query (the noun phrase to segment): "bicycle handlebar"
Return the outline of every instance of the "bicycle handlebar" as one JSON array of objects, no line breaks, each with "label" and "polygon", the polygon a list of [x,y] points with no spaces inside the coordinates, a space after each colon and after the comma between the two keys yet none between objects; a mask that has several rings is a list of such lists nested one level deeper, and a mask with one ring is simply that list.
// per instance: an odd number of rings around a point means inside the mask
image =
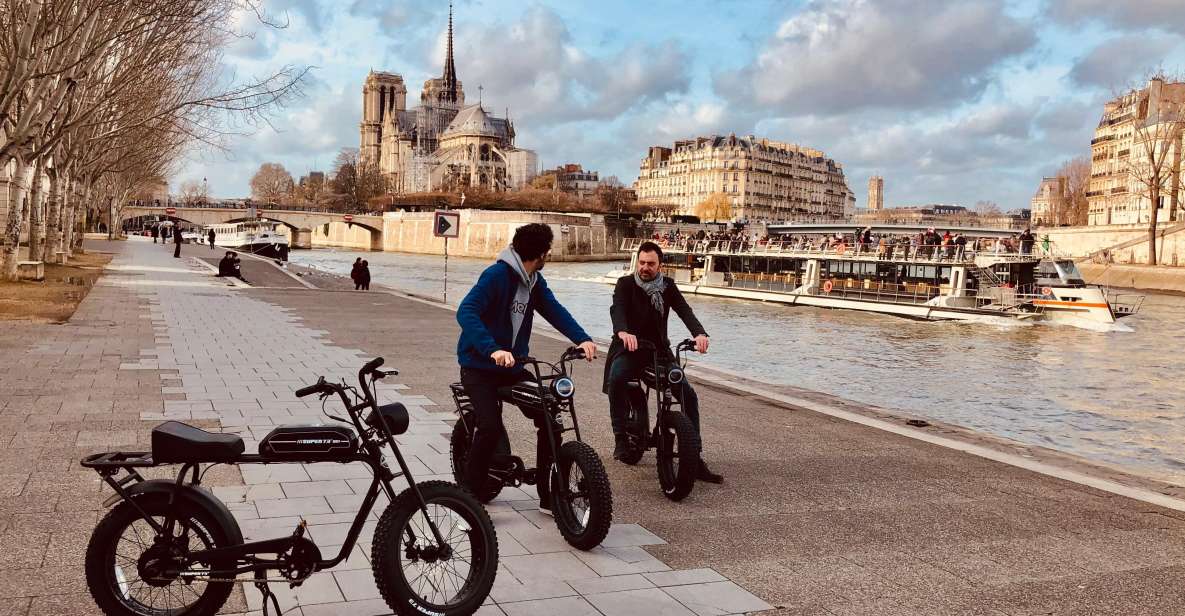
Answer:
[{"label": "bicycle handlebar", "polygon": [[317,383],[296,390],[295,395],[302,398],[323,391],[326,384],[324,377],[319,377]]}]

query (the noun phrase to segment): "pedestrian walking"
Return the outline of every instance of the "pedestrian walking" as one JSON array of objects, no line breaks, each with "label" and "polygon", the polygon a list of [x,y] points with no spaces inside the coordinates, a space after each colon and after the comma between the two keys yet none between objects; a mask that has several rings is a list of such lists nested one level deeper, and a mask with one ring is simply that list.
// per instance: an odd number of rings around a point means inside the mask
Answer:
[{"label": "pedestrian walking", "polygon": [[182,238],[182,235],[179,228],[174,227],[173,232],[173,238],[175,246],[174,254],[174,258],[180,258]]},{"label": "pedestrian walking", "polygon": [[150,228],[150,233],[153,240],[154,244],[157,243],[158,239],[160,235],[160,230],[158,226],[154,225]]},{"label": "pedestrian walking", "polygon": [[363,260],[361,263],[360,273],[362,290],[369,290],[371,279],[371,274],[369,268],[368,260]]},{"label": "pedestrian walking", "polygon": [[352,266],[350,277],[355,285],[355,290],[361,290],[362,286],[361,279],[362,258],[358,257]]},{"label": "pedestrian walking", "polygon": [[216,233],[214,229],[210,228],[207,235],[209,244],[210,250],[214,250],[215,245]]}]

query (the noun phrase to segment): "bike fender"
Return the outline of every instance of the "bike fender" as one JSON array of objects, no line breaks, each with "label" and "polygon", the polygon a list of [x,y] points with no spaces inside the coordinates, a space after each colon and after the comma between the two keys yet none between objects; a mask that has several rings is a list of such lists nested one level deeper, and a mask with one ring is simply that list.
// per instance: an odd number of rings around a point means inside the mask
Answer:
[{"label": "bike fender", "polygon": [[[199,508],[207,513],[226,530],[230,546],[244,543],[239,524],[226,505],[212,494],[204,489],[189,485],[178,486],[174,480],[156,479],[142,481],[126,488],[128,499],[157,496],[168,498],[178,489],[177,497],[189,506]],[[118,502],[118,495],[116,495],[114,502]],[[109,498],[108,505],[113,502]]]}]

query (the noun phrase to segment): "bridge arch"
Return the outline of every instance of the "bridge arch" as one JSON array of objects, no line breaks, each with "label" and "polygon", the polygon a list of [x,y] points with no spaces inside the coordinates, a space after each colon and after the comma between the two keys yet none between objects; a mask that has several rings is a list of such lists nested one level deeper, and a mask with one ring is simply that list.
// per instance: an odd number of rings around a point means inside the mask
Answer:
[{"label": "bridge arch", "polygon": [[[366,222],[336,219],[324,221],[312,229],[314,240],[327,245],[376,251],[382,251],[383,234],[381,229]],[[368,232],[368,239],[363,239],[356,229],[361,229]]]}]

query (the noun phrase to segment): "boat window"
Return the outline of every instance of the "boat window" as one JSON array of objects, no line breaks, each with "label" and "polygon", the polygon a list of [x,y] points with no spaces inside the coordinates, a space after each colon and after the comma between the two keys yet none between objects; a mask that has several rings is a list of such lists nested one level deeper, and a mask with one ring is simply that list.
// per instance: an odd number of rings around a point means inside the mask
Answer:
[{"label": "boat window", "polygon": [[1063,260],[1055,262],[1056,269],[1062,282],[1073,285],[1079,285],[1086,284],[1084,278],[1074,262],[1070,260]]}]

